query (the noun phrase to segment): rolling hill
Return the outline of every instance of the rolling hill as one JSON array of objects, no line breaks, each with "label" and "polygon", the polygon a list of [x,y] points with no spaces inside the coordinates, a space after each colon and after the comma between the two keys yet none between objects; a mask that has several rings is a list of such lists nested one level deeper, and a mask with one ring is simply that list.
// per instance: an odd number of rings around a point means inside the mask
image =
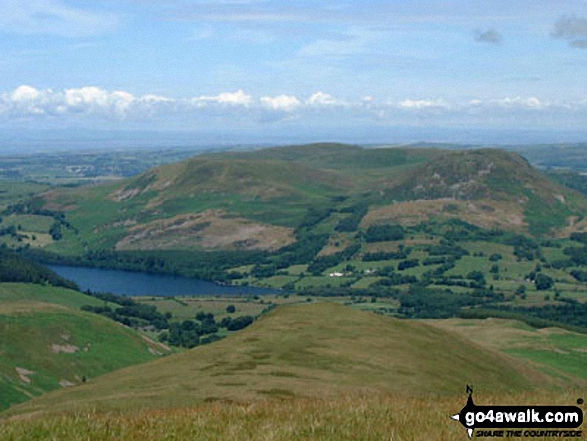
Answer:
[{"label": "rolling hill", "polygon": [[419,397],[458,394],[465,384],[474,383],[479,390],[509,392],[528,390],[538,385],[556,384],[556,380],[512,358],[472,343],[463,337],[420,323],[389,318],[332,303],[278,307],[250,327],[221,341],[148,363],[127,368],[69,389],[54,392],[9,410],[5,415],[96,410],[101,411],[178,408],[214,401],[252,402],[271,398],[284,399],[332,398],[345,394],[393,393],[400,396]]},{"label": "rolling hill", "polygon": [[[315,144],[265,149],[239,153],[231,152],[201,155],[178,163],[160,166],[133,178],[106,185],[48,191],[19,207],[19,214],[64,212],[65,220],[55,241],[42,244],[44,249],[70,255],[99,250],[131,251],[136,250],[255,250],[274,251],[297,242],[296,232],[306,221],[311,210],[329,210],[341,217],[360,206],[366,208],[365,216],[359,228],[364,229],[371,225],[395,223],[410,225],[428,220],[462,219],[475,225],[538,235],[557,235],[572,223],[575,231],[587,227],[580,222],[587,211],[587,199],[579,193],[555,182],[534,168],[519,155],[500,150],[486,149],[464,151],[404,148],[367,148],[336,144]],[[323,231],[332,235],[336,224],[332,223]]]},{"label": "rolling hill", "polygon": [[123,367],[152,360],[168,352],[162,345],[143,339],[137,332],[103,317],[80,311],[82,305],[102,306],[104,302],[69,289],[18,283],[0,283],[0,410],[55,389],[66,388],[82,383],[83,378],[90,379]]},{"label": "rolling hill", "polygon": [[[112,412],[89,412],[60,415],[38,415],[24,420],[18,417],[7,421],[0,420],[0,429],[7,440],[41,440],[49,437],[63,441],[76,441],[86,439],[105,441],[114,439],[129,441],[158,440],[180,441],[192,439],[249,441],[253,439],[272,441],[333,441],[379,440],[390,439],[419,441],[468,439],[462,425],[448,417],[461,409],[465,401],[465,394],[448,397],[412,397],[371,393],[365,395],[351,394],[329,399],[266,400],[243,404],[231,403],[205,403],[191,408],[166,410],[147,410],[124,413]],[[552,405],[574,405],[578,397],[584,396],[581,391],[535,391],[525,393],[475,393],[476,403],[490,404],[513,403],[517,405],[534,405],[541,403]],[[505,436],[506,440],[525,441],[529,436]]]}]

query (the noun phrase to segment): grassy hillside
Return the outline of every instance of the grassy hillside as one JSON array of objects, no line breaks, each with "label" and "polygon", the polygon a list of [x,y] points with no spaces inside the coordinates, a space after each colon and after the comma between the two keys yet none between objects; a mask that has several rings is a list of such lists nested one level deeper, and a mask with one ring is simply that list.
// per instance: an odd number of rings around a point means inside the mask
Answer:
[{"label": "grassy hillside", "polygon": [[[29,420],[0,421],[0,429],[5,440],[44,440],[48,438],[66,441],[76,441],[80,439],[135,441],[163,439],[173,441],[192,439],[249,441],[261,439],[269,441],[304,441],[309,439],[318,441],[395,440],[427,441],[434,440],[467,440],[466,430],[458,423],[449,418],[463,407],[466,401],[465,394],[448,397],[412,397],[372,393],[368,395],[344,395],[331,399],[308,399],[268,400],[242,404],[224,402],[203,404],[196,407],[177,410],[155,410],[125,413],[110,413],[88,412],[58,416],[37,416]],[[475,402],[479,405],[575,405],[577,399],[584,396],[584,391],[536,391],[521,393],[494,393],[476,389]],[[554,438],[503,437],[510,440],[549,439]],[[579,438],[557,438],[575,440]],[[472,439],[492,439],[476,437]]]},{"label": "grassy hillside", "polygon": [[67,289],[27,284],[0,283],[0,409],[22,402],[51,390],[68,387],[81,383],[83,376],[90,380],[109,372],[127,366],[151,360],[166,352],[159,344],[147,342],[138,334],[105,318],[80,311],[80,306],[87,305],[103,306],[103,301]]},{"label": "grassy hillside", "polygon": [[[48,240],[40,230],[35,233],[36,240],[25,239],[32,245],[61,253],[78,255],[91,250],[275,250],[294,243],[296,230],[305,223],[311,210],[330,210],[333,221],[323,232],[333,235],[336,222],[360,205],[369,211],[362,229],[373,223],[390,223],[411,224],[421,220],[458,218],[485,227],[496,227],[539,235],[550,234],[587,213],[587,200],[583,195],[557,183],[533,168],[519,155],[499,150],[446,151],[429,149],[387,148],[368,149],[342,144],[311,144],[237,153],[231,152],[202,155],[185,161],[157,167],[138,176],[117,183],[98,186],[48,191],[28,204],[18,206],[9,214],[10,224],[20,223],[31,232],[54,218],[57,224]],[[59,218],[55,213],[65,213],[65,218]],[[33,228],[28,226],[34,220]]]},{"label": "grassy hillside", "polygon": [[[545,174],[535,169],[521,156],[500,150],[482,149],[481,150],[444,152],[433,160],[387,181],[386,198],[405,203],[389,207],[390,212],[412,211],[420,208],[419,218],[459,218],[483,227],[497,227],[507,230],[525,231],[538,236],[548,234],[553,229],[565,227],[572,215],[583,215],[587,209],[586,201],[583,196],[553,181]],[[398,216],[397,221],[402,222],[402,217]]]},{"label": "grassy hillside", "polygon": [[491,350],[497,350],[527,360],[539,369],[548,374],[563,379],[566,385],[586,386],[587,382],[587,354],[584,350],[587,346],[587,335],[564,330],[559,328],[550,328],[536,329],[518,321],[489,318],[484,320],[472,320],[454,319],[425,321],[442,329],[457,333],[470,340]]},{"label": "grassy hillside", "polygon": [[150,408],[184,407],[207,401],[224,400],[244,402],[269,398],[281,399],[335,396],[340,393],[394,392],[415,396],[458,393],[466,383],[473,383],[481,390],[502,391],[518,391],[530,388],[537,384],[553,384],[551,378],[510,358],[471,343],[464,338],[420,323],[393,319],[331,303],[279,307],[241,332],[216,343],[107,375],[71,389],[55,392],[10,410],[7,415],[18,413],[97,410],[102,411]]}]

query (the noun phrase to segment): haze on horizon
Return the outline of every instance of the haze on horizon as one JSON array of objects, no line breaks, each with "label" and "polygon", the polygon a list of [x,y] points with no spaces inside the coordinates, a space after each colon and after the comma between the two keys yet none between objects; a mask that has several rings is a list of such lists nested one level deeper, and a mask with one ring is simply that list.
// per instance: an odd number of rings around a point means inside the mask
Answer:
[{"label": "haze on horizon", "polygon": [[587,12],[584,1],[506,0],[438,1],[410,0],[331,1],[219,0],[134,0],[83,2],[76,0],[0,0],[0,130],[0,150],[54,147],[59,144],[84,145],[103,143],[146,145],[168,140],[169,144],[330,140],[361,142],[387,142],[440,141],[467,143],[525,143],[586,141],[587,87],[585,83],[587,55]]}]

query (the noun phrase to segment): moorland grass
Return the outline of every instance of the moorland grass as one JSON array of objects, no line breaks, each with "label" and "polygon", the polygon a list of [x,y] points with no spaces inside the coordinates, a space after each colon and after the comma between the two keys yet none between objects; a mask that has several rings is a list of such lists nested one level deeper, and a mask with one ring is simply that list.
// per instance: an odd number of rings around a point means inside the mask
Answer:
[{"label": "moorland grass", "polygon": [[[92,411],[40,416],[0,422],[0,433],[5,441],[39,441],[49,439],[64,441],[90,440],[94,441],[193,440],[219,441],[232,440],[300,441],[304,440],[333,441],[391,440],[396,441],[439,441],[467,439],[465,428],[449,418],[464,406],[467,397],[462,393],[448,397],[412,397],[408,395],[370,394],[346,394],[327,399],[268,399],[245,403],[215,402],[184,409],[100,413]],[[576,400],[584,396],[584,391],[537,391],[515,394],[476,390],[475,399],[477,405],[576,405]],[[504,437],[510,440],[528,440],[520,437]],[[531,438],[535,440],[547,440],[553,438]]]},{"label": "moorland grass", "polygon": [[272,396],[305,398],[333,396],[338,393],[387,391],[422,396],[430,393],[449,394],[459,390],[463,384],[472,383],[489,390],[519,391],[531,388],[538,383],[546,385],[556,383],[550,377],[524,365],[516,360],[475,344],[457,335],[417,322],[390,318],[333,303],[313,303],[305,305],[283,306],[275,309],[244,330],[215,343],[163,358],[150,363],[126,368],[76,387],[54,392],[9,410],[8,414],[80,410],[116,411],[134,409],[181,408],[212,400],[227,400],[247,402]]}]

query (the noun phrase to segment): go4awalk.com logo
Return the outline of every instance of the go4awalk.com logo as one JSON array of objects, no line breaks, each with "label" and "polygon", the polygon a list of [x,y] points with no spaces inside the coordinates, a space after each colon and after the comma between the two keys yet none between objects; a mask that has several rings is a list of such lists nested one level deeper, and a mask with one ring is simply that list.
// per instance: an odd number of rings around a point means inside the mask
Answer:
[{"label": "go4awalk.com logo", "polygon": [[[578,406],[478,406],[474,404],[472,396],[474,390],[467,385],[468,399],[466,404],[459,413],[450,417],[455,420],[460,422],[467,430],[470,439],[474,434],[478,437],[517,437],[540,438],[550,437],[567,438],[579,438],[583,435],[580,429],[583,422],[583,412]],[[583,400],[579,399],[576,404],[583,404]]]}]

